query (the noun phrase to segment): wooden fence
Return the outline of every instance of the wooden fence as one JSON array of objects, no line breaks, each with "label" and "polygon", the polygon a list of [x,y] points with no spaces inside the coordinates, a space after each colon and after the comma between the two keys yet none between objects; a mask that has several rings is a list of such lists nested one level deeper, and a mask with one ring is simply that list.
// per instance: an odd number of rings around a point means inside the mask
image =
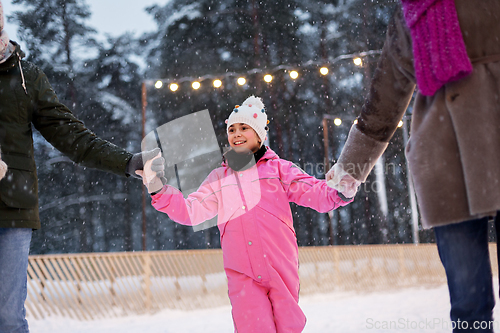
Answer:
[{"label": "wooden fence", "polygon": [[[152,313],[165,308],[191,310],[229,304],[221,250],[189,250],[152,252],[76,254],[30,256],[28,272],[28,297],[26,302],[27,316],[38,319],[53,315],[59,315],[84,320],[133,314]],[[431,286],[445,284],[446,278],[438,256],[436,246],[432,244],[417,245],[381,245],[314,247],[299,248],[301,295],[337,291],[369,291],[419,286]],[[494,273],[498,272],[495,247],[490,245]]]}]

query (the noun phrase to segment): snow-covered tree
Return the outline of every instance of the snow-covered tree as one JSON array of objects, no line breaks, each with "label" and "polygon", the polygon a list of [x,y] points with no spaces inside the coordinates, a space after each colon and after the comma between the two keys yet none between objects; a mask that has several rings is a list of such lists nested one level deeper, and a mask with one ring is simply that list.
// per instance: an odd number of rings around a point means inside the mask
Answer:
[{"label": "snow-covered tree", "polygon": [[83,62],[82,55],[86,55],[95,47],[95,41],[92,37],[95,31],[85,23],[90,16],[89,6],[84,1],[74,0],[13,0],[13,4],[23,5],[26,10],[13,12],[13,18],[19,25],[19,35],[22,41],[26,43],[29,55],[28,59],[41,67],[46,73],[50,79],[54,78],[53,84],[60,93],[59,97],[69,104],[69,102],[74,106],[78,104],[79,100],[77,91],[79,87],[75,84],[74,80],[77,76],[77,67]]}]

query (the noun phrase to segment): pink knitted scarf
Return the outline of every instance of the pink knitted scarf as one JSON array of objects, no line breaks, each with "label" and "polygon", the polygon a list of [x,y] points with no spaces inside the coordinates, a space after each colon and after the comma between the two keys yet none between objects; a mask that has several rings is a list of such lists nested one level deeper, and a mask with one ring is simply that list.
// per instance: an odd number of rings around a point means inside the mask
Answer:
[{"label": "pink knitted scarf", "polygon": [[457,80],[466,76],[472,72],[472,65],[468,57],[459,24],[454,0],[402,0],[404,17],[410,30],[413,44],[414,66],[418,88],[423,95],[431,96],[446,83]]}]

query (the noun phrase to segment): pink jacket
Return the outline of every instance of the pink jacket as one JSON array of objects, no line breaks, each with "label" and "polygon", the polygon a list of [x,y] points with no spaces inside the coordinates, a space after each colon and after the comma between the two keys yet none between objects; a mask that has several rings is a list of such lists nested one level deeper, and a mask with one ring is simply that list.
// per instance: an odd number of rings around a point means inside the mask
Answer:
[{"label": "pink jacket", "polygon": [[320,212],[327,212],[350,203],[342,201],[335,190],[327,186],[326,182],[312,177],[291,162],[281,159],[270,148],[254,167],[243,171],[235,172],[225,164],[211,172],[196,192],[192,193],[185,199],[180,191],[173,187],[167,185],[157,194],[152,197],[152,204],[157,210],[168,214],[170,218],[180,224],[189,225],[199,224],[218,215],[218,219],[225,269],[245,274],[259,281],[269,280],[269,269],[275,269],[280,275],[298,279],[298,250],[289,201],[312,208]]}]

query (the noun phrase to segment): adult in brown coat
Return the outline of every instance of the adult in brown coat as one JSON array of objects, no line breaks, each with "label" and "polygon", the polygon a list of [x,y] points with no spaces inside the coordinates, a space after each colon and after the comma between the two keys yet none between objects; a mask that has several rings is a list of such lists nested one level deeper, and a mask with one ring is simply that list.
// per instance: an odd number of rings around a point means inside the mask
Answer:
[{"label": "adult in brown coat", "polygon": [[[333,187],[347,183],[355,186],[366,179],[378,158],[382,155],[402,118],[418,83],[411,125],[411,136],[406,152],[418,200],[423,226],[429,228],[434,227],[439,253],[447,275],[451,302],[451,320],[461,325],[453,331],[458,332],[467,325],[474,329],[474,321],[491,321],[494,302],[488,247],[487,226],[489,218],[495,217],[500,209],[500,0],[471,1],[467,0],[454,0],[459,25],[457,25],[473,72],[459,79],[450,79],[431,94],[423,95],[416,69],[429,70],[422,53],[415,53],[416,39],[407,12],[398,7],[388,29],[387,38],[364,105],[356,123],[352,128],[338,162],[326,176]],[[447,0],[423,0],[409,5],[439,5]],[[448,33],[449,26],[445,24],[437,32]],[[439,46],[431,51],[454,52]],[[476,331],[492,332],[491,328]],[[436,23],[445,18],[437,16]]]}]

